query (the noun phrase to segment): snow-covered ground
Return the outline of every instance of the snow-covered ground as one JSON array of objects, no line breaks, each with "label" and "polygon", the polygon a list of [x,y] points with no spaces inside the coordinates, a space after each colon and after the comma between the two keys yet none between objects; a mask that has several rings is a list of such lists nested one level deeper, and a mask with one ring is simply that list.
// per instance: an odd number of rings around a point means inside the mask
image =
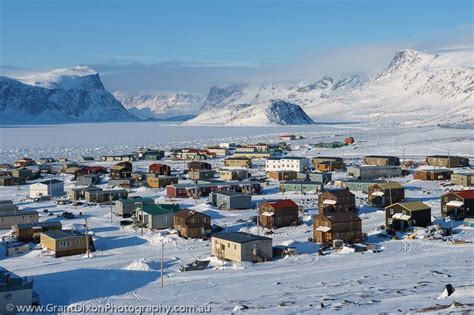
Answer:
[{"label": "snow-covered ground", "polygon": [[354,136],[357,141],[356,145],[333,150],[319,150],[310,152],[311,154],[326,153],[348,156],[380,153],[393,154],[402,156],[404,149],[407,156],[423,156],[427,154],[448,154],[448,152],[473,156],[474,129],[465,129],[430,127],[414,128],[396,125],[365,123],[324,124],[293,126],[267,126],[263,127],[227,126],[191,126],[175,125],[153,122],[140,122],[138,123],[95,123],[31,126],[0,126],[0,162],[9,162],[25,155],[34,158],[53,156],[64,156],[75,159],[84,155],[98,157],[105,154],[125,153],[143,146],[158,147],[167,149],[174,147],[196,147],[223,142],[237,142],[278,141],[278,135],[289,133],[298,133],[307,138],[300,144],[342,140],[345,136]]},{"label": "snow-covered ground", "polygon": [[[394,312],[411,313],[443,313],[473,310],[474,290],[473,278],[474,248],[473,243],[457,245],[439,240],[417,239],[392,240],[378,236],[385,217],[382,211],[364,205],[365,194],[356,193],[364,232],[369,234],[369,241],[384,247],[380,253],[329,253],[323,256],[317,256],[318,245],[306,242],[312,235],[312,215],[316,214],[316,195],[280,194],[276,182],[264,187],[263,194],[252,198],[255,203],[262,199],[290,198],[305,207],[302,225],[277,229],[273,235],[273,244],[295,245],[301,254],[259,264],[223,264],[210,256],[210,241],[181,239],[164,231],[159,232],[134,230],[130,227],[120,227],[118,216],[110,222],[110,206],[89,207],[64,205],[55,206],[52,202],[31,203],[24,200],[28,188],[0,188],[0,199],[12,199],[25,209],[38,209],[42,221],[59,219],[54,215],[66,210],[77,214],[74,220],[62,219],[63,226],[80,228],[86,216],[98,250],[88,259],[81,255],[55,258],[38,249],[13,257],[0,257],[1,265],[23,276],[31,276],[42,303],[95,305],[107,303],[118,305],[206,305],[216,314],[244,313],[255,314],[343,313],[348,314]],[[365,154],[394,154],[419,159],[428,154],[458,154],[474,158],[474,131],[466,129],[381,127],[365,124],[288,127],[247,128],[162,126],[150,124],[137,124],[122,131],[119,124],[105,124],[102,131],[110,129],[95,136],[89,124],[45,127],[1,129],[1,161],[11,161],[25,154],[33,157],[66,155],[72,157],[126,151],[143,144],[156,144],[161,147],[182,146],[199,146],[226,141],[277,141],[277,135],[286,132],[296,132],[305,136],[304,140],[292,141],[293,155],[314,156],[321,154],[343,156],[355,162]],[[207,205],[204,200],[176,199],[181,205],[211,215],[213,223],[232,231],[247,231],[257,234],[257,227],[250,220],[257,210],[221,211]],[[435,222],[440,223],[440,196],[445,190],[441,182],[420,182],[407,177],[397,179],[405,184],[407,199],[424,201],[431,206]],[[348,135],[355,136],[356,145],[332,150],[309,149],[305,144],[339,140]],[[183,273],[178,271],[180,265],[194,260],[211,258],[211,265],[207,270]],[[167,201],[164,190],[138,188],[130,194],[153,197],[157,201]],[[474,241],[474,230],[462,227],[461,222],[454,222],[456,238]],[[165,241],[164,287],[160,288],[160,246],[161,236]],[[457,289],[449,298],[439,298],[448,282]],[[183,168],[184,162],[168,162],[175,168]],[[145,168],[148,162],[133,163],[136,168]],[[70,178],[66,176],[66,186],[72,186]],[[220,165],[221,161],[213,160],[213,165]],[[81,133],[85,139],[77,138]]]}]

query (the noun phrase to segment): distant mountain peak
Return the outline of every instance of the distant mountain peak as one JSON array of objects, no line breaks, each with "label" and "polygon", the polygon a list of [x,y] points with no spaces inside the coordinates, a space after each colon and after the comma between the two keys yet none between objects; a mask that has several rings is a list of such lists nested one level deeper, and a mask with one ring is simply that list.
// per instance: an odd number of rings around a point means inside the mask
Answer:
[{"label": "distant mountain peak", "polygon": [[68,69],[58,69],[19,80],[13,79],[0,79],[0,124],[32,123],[39,124],[44,123],[106,121],[133,121],[138,119],[129,113],[104,87],[97,72],[85,66],[81,66]]},{"label": "distant mountain peak", "polygon": [[412,49],[404,49],[396,52],[389,65],[387,69],[383,73],[382,75],[385,75],[409,70],[415,66],[415,65],[419,64],[425,60],[429,55],[422,53]]},{"label": "distant mountain peak", "polygon": [[226,104],[231,102],[243,95],[243,86],[235,84],[226,87],[222,87],[214,86],[211,87],[207,97],[202,105],[201,110],[202,111],[210,109],[216,106],[221,106],[221,104],[226,103]]},{"label": "distant mountain peak", "polygon": [[36,73],[30,76],[20,79],[20,81],[26,84],[52,89],[60,88],[65,89],[93,90],[95,89],[104,90],[104,87],[97,72],[93,69],[87,66],[77,66],[70,68],[65,68],[57,69],[42,73]]}]

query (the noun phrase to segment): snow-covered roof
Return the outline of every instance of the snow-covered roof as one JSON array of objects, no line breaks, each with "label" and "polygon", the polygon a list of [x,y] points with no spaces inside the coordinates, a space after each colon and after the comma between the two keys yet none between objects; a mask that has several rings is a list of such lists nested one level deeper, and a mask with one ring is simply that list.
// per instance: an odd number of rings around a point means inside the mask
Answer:
[{"label": "snow-covered roof", "polygon": [[262,215],[265,216],[274,216],[274,213],[268,212],[263,212]]},{"label": "snow-covered roof", "polygon": [[465,204],[461,201],[457,201],[453,200],[454,201],[450,201],[445,205],[448,206],[457,207],[461,207]]},{"label": "snow-covered roof", "polygon": [[337,203],[337,201],[329,199],[327,199],[323,201],[323,204],[334,205],[338,204]]},{"label": "snow-covered roof", "polygon": [[410,220],[411,216],[405,215],[402,213],[397,213],[393,215],[392,218],[393,219],[403,220],[406,221]]},{"label": "snow-covered roof", "polygon": [[316,231],[327,232],[331,230],[331,228],[326,226],[320,226],[316,228]]},{"label": "snow-covered roof", "polygon": [[376,192],[372,192],[371,195],[374,196],[384,196],[384,192],[380,191],[374,191]]}]

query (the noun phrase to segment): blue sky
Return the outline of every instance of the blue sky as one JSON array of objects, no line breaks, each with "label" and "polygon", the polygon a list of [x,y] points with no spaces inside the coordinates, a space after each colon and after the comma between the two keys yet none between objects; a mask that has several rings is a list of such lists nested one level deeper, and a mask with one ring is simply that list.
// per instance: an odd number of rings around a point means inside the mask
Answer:
[{"label": "blue sky", "polygon": [[1,47],[0,64],[28,68],[42,68],[69,67],[77,64],[104,65],[146,65],[169,62],[173,65],[177,62],[197,65],[201,64],[245,68],[273,64],[293,64],[320,54],[350,47],[381,47],[411,44],[435,40],[445,36],[448,41],[458,36],[465,41],[472,41],[473,1],[407,0],[389,1],[350,0],[322,1],[233,1],[229,0],[213,1],[192,1],[54,0],[1,0]]}]

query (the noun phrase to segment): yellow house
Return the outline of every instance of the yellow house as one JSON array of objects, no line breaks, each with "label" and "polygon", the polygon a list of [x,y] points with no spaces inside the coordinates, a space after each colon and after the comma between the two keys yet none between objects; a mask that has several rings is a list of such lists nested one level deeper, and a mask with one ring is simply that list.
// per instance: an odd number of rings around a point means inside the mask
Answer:
[{"label": "yellow house", "polygon": [[249,175],[248,170],[246,169],[232,169],[230,170],[224,169],[219,171],[220,177],[221,179],[226,181],[237,180],[244,180],[248,179]]},{"label": "yellow house", "polygon": [[90,244],[91,237],[73,230],[50,230],[40,233],[40,242],[43,247],[49,250],[54,251],[56,257],[79,254],[87,253],[87,248],[86,237]]},{"label": "yellow house", "polygon": [[212,254],[220,259],[238,262],[246,261],[255,262],[261,262],[273,259],[272,239],[267,237],[254,235],[241,232],[221,232],[213,235],[211,240],[212,246]]}]

